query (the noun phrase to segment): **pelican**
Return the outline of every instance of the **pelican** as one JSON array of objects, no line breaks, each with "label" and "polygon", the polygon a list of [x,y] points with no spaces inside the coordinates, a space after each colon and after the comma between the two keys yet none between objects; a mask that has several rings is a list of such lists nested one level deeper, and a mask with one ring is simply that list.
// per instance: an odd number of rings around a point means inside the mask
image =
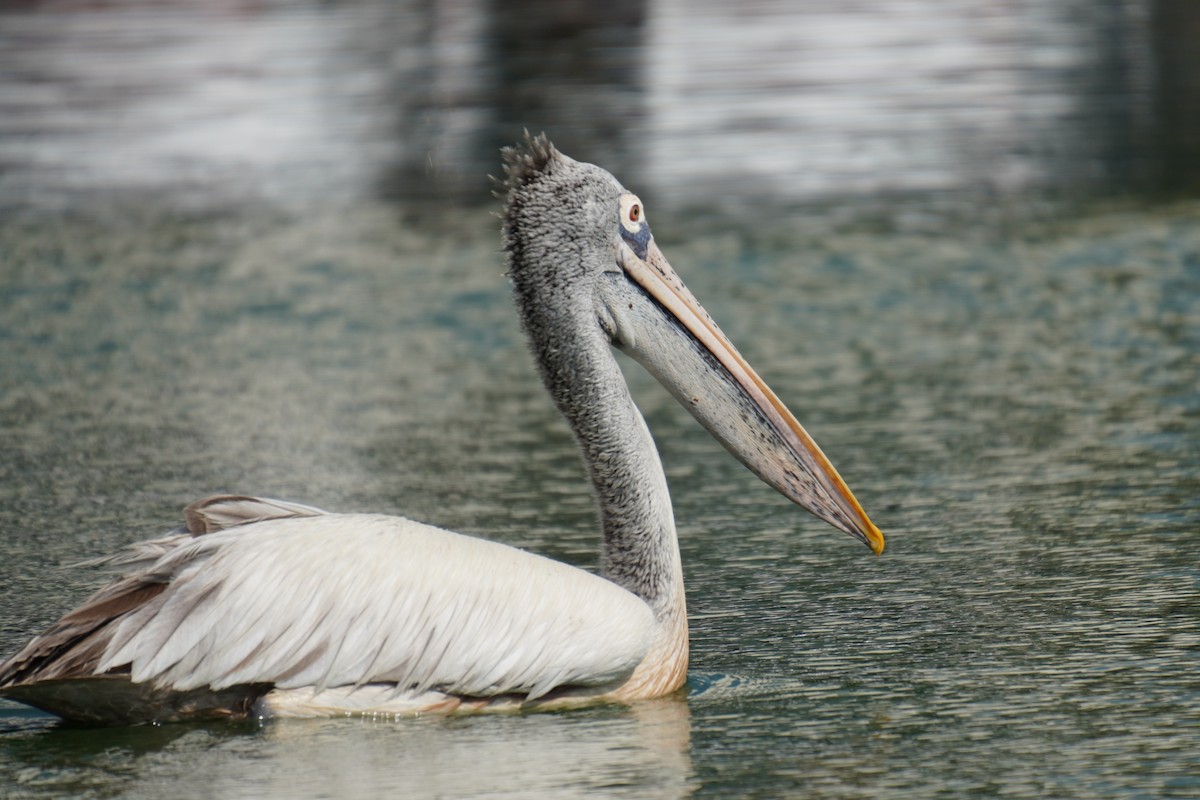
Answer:
[{"label": "pelican", "polygon": [[881,553],[885,539],[805,429],[743,358],[681,281],[655,243],[642,202],[605,170],[562,155],[543,134],[504,150],[503,235],[516,306],[543,382],[576,437],[598,504],[603,538],[599,575],[515,548],[394,516],[331,513],[296,503],[245,496],[213,496],[187,506],[184,527],[100,561],[125,571],[0,665],[0,695],[77,722],[119,724],[210,718],[419,714],[569,707],[600,702],[623,703],[670,694],[684,685],[688,661],[688,632],[681,558],[666,480],[653,440],[624,383],[613,349],[636,359],[730,452],[769,485],[818,517]]}]

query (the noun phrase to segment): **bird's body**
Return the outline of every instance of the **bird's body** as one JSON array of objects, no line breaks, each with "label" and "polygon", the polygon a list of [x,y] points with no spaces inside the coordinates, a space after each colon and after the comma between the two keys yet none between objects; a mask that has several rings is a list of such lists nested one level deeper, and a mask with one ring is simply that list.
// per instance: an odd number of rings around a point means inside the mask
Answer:
[{"label": "bird's body", "polygon": [[[524,704],[562,705],[602,695],[631,699],[675,680],[686,665],[686,630],[664,630],[643,601],[604,578],[523,550],[392,516],[364,514],[326,514],[310,508],[258,498],[223,496],[188,507],[193,526],[116,560],[130,572],[59,623],[59,629],[41,638],[41,646],[9,662],[19,675],[24,668],[39,667],[39,692],[55,691],[56,710],[76,719],[88,719],[86,708],[76,708],[79,673],[120,674],[137,686],[167,686],[189,696],[189,706],[199,708],[207,690],[226,702],[231,691],[239,696],[236,712],[278,716],[304,716],[348,713],[401,714],[434,709],[444,711]],[[651,648],[666,645],[682,656],[682,665],[655,658],[668,674],[633,676]],[[60,661],[57,668],[40,665],[46,653],[57,653],[67,643],[82,662]],[[111,721],[115,713],[107,707],[97,721]],[[143,709],[134,705],[129,720],[137,720]]]},{"label": "bird's body", "polygon": [[688,633],[680,555],[666,482],[652,439],[624,384],[611,348],[624,350],[645,365],[732,453],[783,494],[880,551],[883,539],[810,438],[711,321],[656,249],[638,201],[601,169],[567,159],[542,138],[507,153],[506,240],[517,305],[545,384],[577,436],[599,505],[604,542],[599,576],[514,548],[392,516],[330,513],[293,503],[241,496],[215,496],[188,506],[186,527],[107,560],[126,572],[0,666],[0,694],[84,723],[123,723],[223,716],[390,714],[562,706],[663,696],[681,687],[686,678]]}]

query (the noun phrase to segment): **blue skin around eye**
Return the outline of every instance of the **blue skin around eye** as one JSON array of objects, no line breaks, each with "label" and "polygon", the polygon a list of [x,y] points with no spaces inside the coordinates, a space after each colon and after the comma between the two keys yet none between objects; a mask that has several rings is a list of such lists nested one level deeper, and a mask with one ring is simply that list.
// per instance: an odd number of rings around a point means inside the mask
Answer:
[{"label": "blue skin around eye", "polygon": [[648,224],[644,223],[640,223],[634,233],[624,226],[621,227],[621,234],[623,238],[637,256],[644,260],[647,256],[649,243],[651,239],[651,232]]}]

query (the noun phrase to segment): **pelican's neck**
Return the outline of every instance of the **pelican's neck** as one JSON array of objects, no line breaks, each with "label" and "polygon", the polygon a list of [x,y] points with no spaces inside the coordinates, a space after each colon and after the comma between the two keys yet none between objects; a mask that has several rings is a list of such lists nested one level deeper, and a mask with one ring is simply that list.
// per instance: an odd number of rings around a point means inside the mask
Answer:
[{"label": "pelican's neck", "polygon": [[599,504],[604,541],[601,568],[604,576],[646,601],[661,621],[685,616],[681,561],[667,484],[654,442],[632,399],[608,341],[594,323],[569,338],[560,338],[546,346],[535,339],[535,349],[547,387],[573,430],[580,446]]}]

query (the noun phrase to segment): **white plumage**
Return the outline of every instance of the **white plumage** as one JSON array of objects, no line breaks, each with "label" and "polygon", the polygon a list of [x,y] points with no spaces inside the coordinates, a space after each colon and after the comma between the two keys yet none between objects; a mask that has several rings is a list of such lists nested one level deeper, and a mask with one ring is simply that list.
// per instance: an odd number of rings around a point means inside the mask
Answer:
[{"label": "white plumage", "polygon": [[655,622],[646,604],[613,583],[558,562],[494,542],[465,536],[401,518],[373,515],[333,515],[269,520],[201,536],[164,557],[151,570],[173,574],[172,588],[121,620],[98,670],[105,671],[129,663],[134,682],[152,681],[184,690],[207,686],[219,689],[243,683],[269,682],[282,689],[393,684],[395,693],[422,693],[433,687],[450,694],[479,697],[508,694],[539,698],[561,685],[602,686],[626,679],[648,650]]},{"label": "white plumage", "polygon": [[506,152],[506,245],[517,307],[545,385],[576,436],[598,502],[603,540],[600,576],[494,542],[471,538],[398,517],[328,513],[295,503],[240,496],[211,497],[185,509],[186,528],[105,560],[127,571],[0,666],[0,694],[82,722],[117,723],[245,715],[385,714],[558,706],[657,697],[678,689],[687,677],[688,635],[681,561],[665,478],[649,432],[628,393],[612,350],[618,348],[643,364],[738,459],[787,497],[880,552],[884,539],[809,435],[737,351],[679,279],[653,241],[641,202],[604,170],[563,157],[543,137]]}]

